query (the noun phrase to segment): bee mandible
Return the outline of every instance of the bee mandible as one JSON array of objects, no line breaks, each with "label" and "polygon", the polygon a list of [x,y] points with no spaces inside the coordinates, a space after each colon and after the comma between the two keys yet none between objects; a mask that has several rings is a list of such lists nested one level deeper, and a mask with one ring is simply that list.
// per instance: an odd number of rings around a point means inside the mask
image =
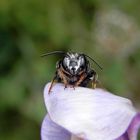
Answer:
[{"label": "bee mandible", "polygon": [[97,81],[98,77],[97,72],[96,74],[95,70],[91,69],[89,60],[88,59],[92,60],[102,71],[102,68],[94,59],[89,56],[85,54],[72,52],[54,51],[55,52],[46,53],[40,56],[42,56],[42,57],[56,54],[60,54],[63,55],[63,58],[56,63],[56,70],[55,75],[51,83],[48,93],[50,93],[53,86],[54,81],[60,82],[64,83],[66,89],[69,86],[73,87],[73,88],[77,86],[86,87],[91,83],[92,87],[92,88],[96,88]]}]

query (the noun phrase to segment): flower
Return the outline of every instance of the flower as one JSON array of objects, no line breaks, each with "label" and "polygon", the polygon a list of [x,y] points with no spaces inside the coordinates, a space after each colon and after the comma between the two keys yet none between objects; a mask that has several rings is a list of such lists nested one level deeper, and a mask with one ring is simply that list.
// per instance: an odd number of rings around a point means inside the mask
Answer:
[{"label": "flower", "polygon": [[130,100],[125,98],[114,95],[105,90],[96,88],[97,89],[91,89],[82,87],[68,88],[64,89],[64,84],[56,84],[53,86],[51,94],[48,94],[48,90],[50,86],[50,83],[45,86],[44,92],[45,104],[48,111],[48,115],[44,119],[41,130],[41,140],[71,140],[74,135],[77,139],[88,140],[137,140],[138,129],[140,126],[140,115],[133,106]]}]

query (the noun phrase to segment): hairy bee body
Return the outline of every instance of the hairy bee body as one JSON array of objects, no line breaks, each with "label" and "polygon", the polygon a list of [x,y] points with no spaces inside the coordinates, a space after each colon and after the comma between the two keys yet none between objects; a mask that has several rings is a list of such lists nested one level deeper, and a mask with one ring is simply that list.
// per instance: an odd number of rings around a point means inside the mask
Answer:
[{"label": "hairy bee body", "polygon": [[57,67],[56,75],[56,79],[59,83],[60,82],[64,83],[67,88],[67,85],[72,85],[73,87],[78,86],[87,87],[92,80],[95,79],[96,79],[96,73],[93,69],[92,71],[91,69],[86,67],[81,71],[77,74],[75,75],[73,75],[67,72],[61,65],[61,62],[59,67]]},{"label": "hairy bee body", "polygon": [[60,82],[65,84],[65,88],[69,86],[75,87],[76,86],[88,87],[88,86],[91,82],[92,87],[95,88],[96,86],[97,79],[97,75],[95,71],[92,68],[91,70],[90,64],[87,58],[88,58],[93,61],[96,65],[102,69],[100,65],[92,58],[87,55],[78,53],[70,52],[64,53],[66,52],[58,51],[57,51],[41,55],[44,56],[46,56],[54,54],[60,54],[64,55],[62,59],[61,60],[57,62],[56,67],[56,72],[51,84],[50,88],[49,89],[49,93],[50,93],[53,86],[54,81]]},{"label": "hairy bee body", "polygon": [[64,56],[61,60],[57,62],[56,67],[56,72],[51,84],[50,88],[49,89],[49,93],[50,93],[53,86],[54,81],[60,82],[64,83],[66,89],[67,86],[73,86],[71,87],[79,86],[86,87],[91,83],[93,88],[97,87],[96,86],[97,79],[97,75],[95,71],[94,70],[90,68],[90,64],[87,58],[89,58],[97,65],[102,69],[95,60],[88,56],[88,55],[77,53],[71,52],[67,52],[67,53],[59,51],[55,51],[55,52],[48,53],[41,56],[46,56],[54,54],[63,54]]}]

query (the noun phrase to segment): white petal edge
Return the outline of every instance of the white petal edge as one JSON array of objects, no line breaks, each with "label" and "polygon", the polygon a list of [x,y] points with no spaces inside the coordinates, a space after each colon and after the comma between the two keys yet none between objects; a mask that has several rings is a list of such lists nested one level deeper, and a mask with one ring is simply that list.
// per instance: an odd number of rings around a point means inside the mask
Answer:
[{"label": "white petal edge", "polygon": [[112,94],[104,90],[100,89],[92,89],[80,87],[76,87],[75,89],[71,88],[64,89],[64,85],[62,84],[56,84],[53,86],[51,94],[48,94],[48,90],[50,86],[50,82],[49,84],[47,84],[44,90],[44,94],[45,102],[48,112],[52,120],[57,124],[61,126],[69,131],[74,134],[82,138],[89,140],[113,140],[117,138],[123,134],[125,132],[136,113],[136,111],[133,107],[130,101],[130,100]]}]

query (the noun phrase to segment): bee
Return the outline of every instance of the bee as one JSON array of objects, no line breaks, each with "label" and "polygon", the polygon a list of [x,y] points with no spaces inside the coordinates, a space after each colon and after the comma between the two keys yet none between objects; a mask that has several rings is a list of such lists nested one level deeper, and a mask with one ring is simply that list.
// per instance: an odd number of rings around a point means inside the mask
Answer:
[{"label": "bee", "polygon": [[49,93],[50,93],[53,86],[54,81],[60,82],[64,83],[66,89],[69,86],[75,88],[73,87],[79,86],[84,87],[88,87],[88,86],[91,82],[92,88],[96,88],[97,81],[98,77],[97,72],[96,74],[95,70],[91,69],[89,59],[92,60],[102,71],[102,68],[94,59],[89,56],[85,54],[73,52],[53,51],[55,52],[46,53],[40,56],[43,56],[41,57],[52,55],[58,54],[63,55],[63,58],[56,63],[56,70],[55,75],[53,79],[49,88],[48,94]]}]

